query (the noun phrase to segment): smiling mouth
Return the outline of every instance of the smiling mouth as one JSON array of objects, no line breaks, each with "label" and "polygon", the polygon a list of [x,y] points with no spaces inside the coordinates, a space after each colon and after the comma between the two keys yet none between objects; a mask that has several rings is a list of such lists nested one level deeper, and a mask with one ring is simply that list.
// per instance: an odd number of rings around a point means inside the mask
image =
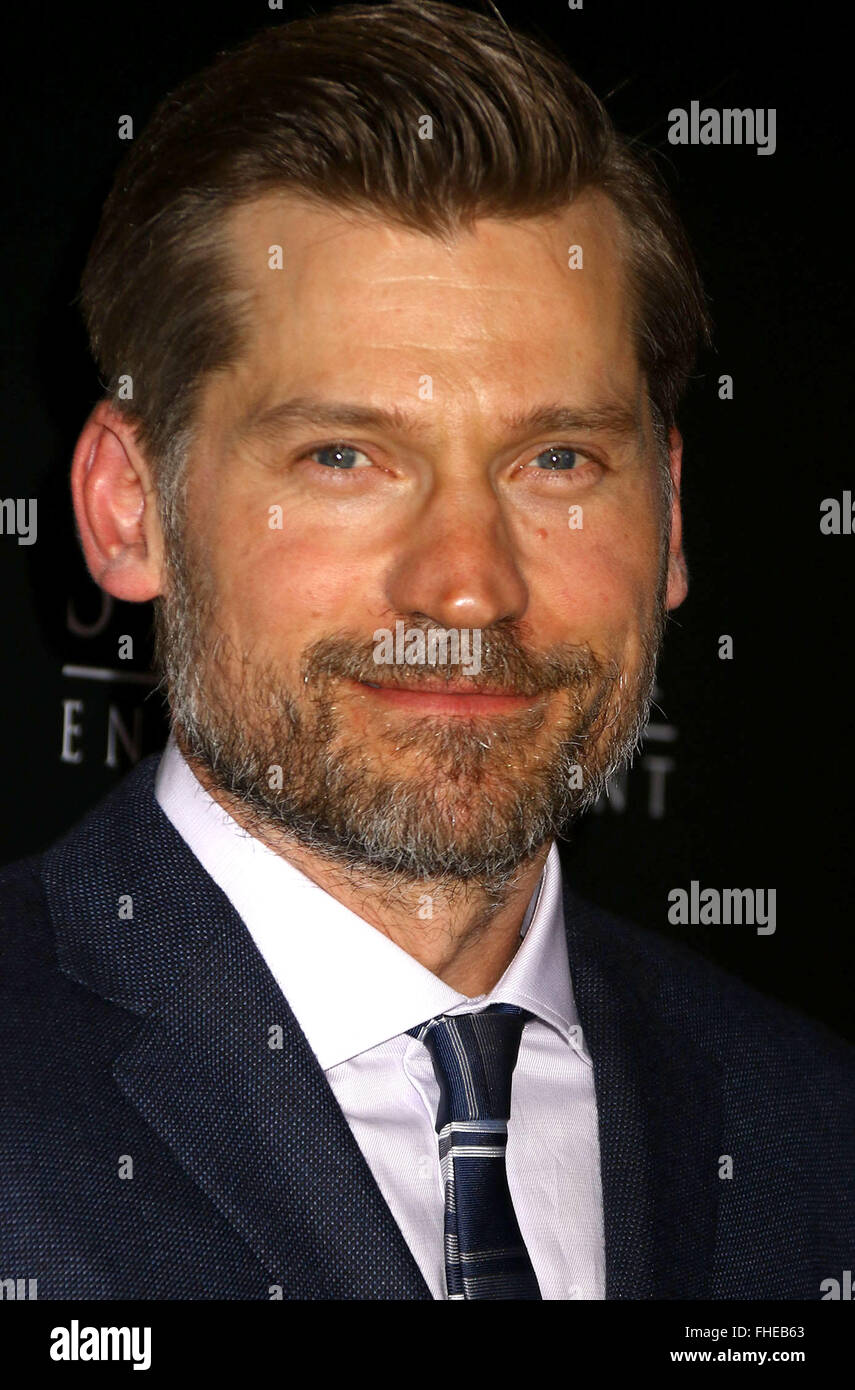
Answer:
[{"label": "smiling mouth", "polygon": [[484,713],[495,714],[530,707],[543,697],[541,693],[529,693],[486,686],[474,680],[442,681],[426,682],[418,686],[391,683],[383,684],[364,681],[349,682],[355,689],[384,704],[405,708],[419,709],[423,712],[441,712],[465,715]]}]

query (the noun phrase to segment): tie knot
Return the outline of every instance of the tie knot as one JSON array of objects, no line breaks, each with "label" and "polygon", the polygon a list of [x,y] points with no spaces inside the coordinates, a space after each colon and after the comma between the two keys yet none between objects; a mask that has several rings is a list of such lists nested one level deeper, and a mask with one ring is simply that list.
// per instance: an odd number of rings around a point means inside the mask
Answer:
[{"label": "tie knot", "polygon": [[509,1004],[494,1004],[479,1012],[439,1017],[407,1031],[425,1044],[431,1056],[440,1091],[440,1100],[436,1126],[438,1133],[450,1122],[485,1120],[507,1121],[510,1115],[511,1083],[524,1025],[533,1016],[526,1010]]}]

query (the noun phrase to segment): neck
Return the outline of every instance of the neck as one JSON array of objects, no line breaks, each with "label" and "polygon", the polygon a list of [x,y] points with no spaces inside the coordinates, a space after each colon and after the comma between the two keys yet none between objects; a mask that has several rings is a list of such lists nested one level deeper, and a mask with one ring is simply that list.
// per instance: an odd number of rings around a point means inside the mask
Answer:
[{"label": "neck", "polygon": [[530,900],[539,881],[550,846],[544,843],[498,895],[478,879],[451,884],[445,880],[393,881],[387,876],[343,866],[300,845],[286,832],[262,822],[236,798],[215,784],[208,769],[184,752],[190,767],[209,794],[240,826],[395,943],[453,989],[472,998],[489,992],[502,976],[520,944],[520,929]]}]

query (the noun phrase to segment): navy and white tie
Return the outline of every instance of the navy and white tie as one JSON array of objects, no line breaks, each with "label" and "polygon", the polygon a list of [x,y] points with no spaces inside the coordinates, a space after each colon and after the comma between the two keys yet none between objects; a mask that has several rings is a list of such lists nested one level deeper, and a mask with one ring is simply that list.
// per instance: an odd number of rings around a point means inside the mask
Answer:
[{"label": "navy and white tie", "polygon": [[489,1299],[539,1300],[542,1296],[521,1234],[508,1187],[506,1164],[507,1126],[510,1115],[511,1082],[525,1022],[533,1016],[525,1010],[509,1004],[494,1004],[479,1012],[432,1019],[407,1032],[424,1043],[431,1056],[440,1091],[436,1126],[445,1199],[445,1264],[448,1300]]}]

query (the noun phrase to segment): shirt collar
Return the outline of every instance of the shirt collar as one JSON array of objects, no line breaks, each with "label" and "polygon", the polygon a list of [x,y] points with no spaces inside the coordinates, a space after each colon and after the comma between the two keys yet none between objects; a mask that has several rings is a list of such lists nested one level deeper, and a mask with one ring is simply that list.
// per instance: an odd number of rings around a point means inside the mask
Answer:
[{"label": "shirt collar", "polygon": [[171,734],[157,772],[155,794],[162,809],[203,866],[237,910],[282,991],[323,1069],[328,1069],[441,1013],[467,1011],[496,1001],[522,1006],[556,1029],[584,1058],[569,970],[563,915],[561,868],[556,845],[552,845],[521,930],[522,941],[502,977],[488,994],[473,999],[451,988],[409,954],[237,824],[200,784]]}]

